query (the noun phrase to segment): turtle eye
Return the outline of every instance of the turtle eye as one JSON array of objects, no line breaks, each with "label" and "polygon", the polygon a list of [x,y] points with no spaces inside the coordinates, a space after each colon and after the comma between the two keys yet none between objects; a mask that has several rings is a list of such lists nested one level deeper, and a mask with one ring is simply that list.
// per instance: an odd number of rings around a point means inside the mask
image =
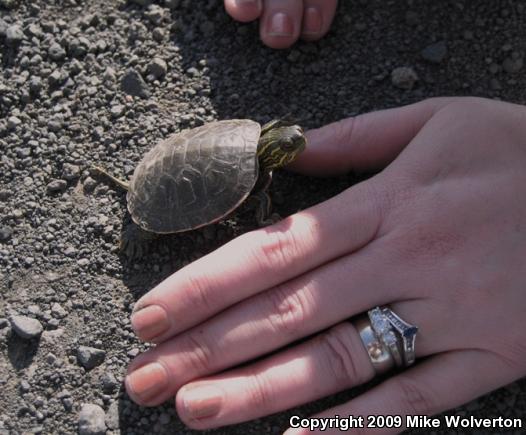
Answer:
[{"label": "turtle eye", "polygon": [[286,152],[289,152],[295,149],[295,147],[294,142],[290,139],[283,139],[285,140],[281,141],[280,146],[281,149]]}]

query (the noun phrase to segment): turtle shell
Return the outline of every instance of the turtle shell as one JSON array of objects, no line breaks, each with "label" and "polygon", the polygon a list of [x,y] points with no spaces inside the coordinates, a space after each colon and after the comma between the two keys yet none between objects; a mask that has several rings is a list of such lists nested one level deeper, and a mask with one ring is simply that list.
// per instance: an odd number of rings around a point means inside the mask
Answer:
[{"label": "turtle shell", "polygon": [[145,230],[156,233],[172,233],[194,229],[217,221],[229,214],[245,200],[255,185],[258,175],[257,149],[261,128],[259,124],[250,120],[227,120],[210,123],[175,134],[159,143],[147,153],[134,171],[127,196],[128,209],[135,223]]}]

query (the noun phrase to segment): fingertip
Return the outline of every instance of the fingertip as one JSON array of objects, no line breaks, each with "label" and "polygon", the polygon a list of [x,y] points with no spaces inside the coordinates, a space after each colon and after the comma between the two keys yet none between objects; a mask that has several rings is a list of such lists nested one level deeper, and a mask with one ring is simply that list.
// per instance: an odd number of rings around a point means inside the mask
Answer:
[{"label": "fingertip", "polygon": [[332,24],[335,14],[337,6],[337,0],[305,0],[302,23],[301,38],[306,41],[313,41],[321,39],[326,34],[327,34]]},{"label": "fingertip", "polygon": [[260,22],[260,37],[263,43],[271,48],[278,49],[290,48],[298,39],[301,31],[301,25],[303,10],[303,3],[299,0],[289,0],[285,1],[277,0],[266,0],[262,16]]},{"label": "fingertip", "polygon": [[264,44],[271,48],[278,49],[283,49],[288,48],[294,44],[298,38],[299,34],[299,23],[292,17],[288,14],[284,12],[274,12],[276,13],[266,15],[260,26],[260,38]]},{"label": "fingertip", "polygon": [[224,0],[225,9],[227,12],[234,20],[242,22],[249,22],[255,20],[260,17],[263,9],[262,4],[262,0]]}]

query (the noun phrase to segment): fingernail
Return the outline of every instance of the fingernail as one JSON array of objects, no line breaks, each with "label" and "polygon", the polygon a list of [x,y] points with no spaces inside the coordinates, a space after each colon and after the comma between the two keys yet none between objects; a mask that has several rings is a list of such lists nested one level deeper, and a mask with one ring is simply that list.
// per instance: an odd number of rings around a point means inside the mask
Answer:
[{"label": "fingernail", "polygon": [[260,12],[262,8],[262,4],[261,0],[236,0],[235,2],[237,7],[255,7],[257,8]]},{"label": "fingernail", "polygon": [[185,410],[190,418],[196,419],[209,418],[218,414],[221,408],[223,400],[223,391],[212,385],[201,384],[199,385],[184,387],[183,394],[183,402]]},{"label": "fingernail", "polygon": [[125,381],[126,387],[130,395],[138,398],[141,402],[145,402],[153,397],[158,395],[168,387],[168,379],[166,371],[160,363],[154,362],[141,367],[127,375]]},{"label": "fingernail", "polygon": [[304,13],[303,24],[303,28],[302,33],[307,34],[318,34],[321,32],[322,24],[322,16],[318,8],[314,7],[308,7]]},{"label": "fingernail", "polygon": [[143,340],[151,340],[167,331],[170,327],[170,323],[166,312],[160,305],[150,305],[142,308],[132,314],[131,319],[132,328],[133,328],[137,336]]},{"label": "fingernail", "polygon": [[292,36],[294,30],[293,23],[290,17],[286,14],[282,12],[278,12],[273,15],[271,19],[269,32],[267,33],[271,36]]}]

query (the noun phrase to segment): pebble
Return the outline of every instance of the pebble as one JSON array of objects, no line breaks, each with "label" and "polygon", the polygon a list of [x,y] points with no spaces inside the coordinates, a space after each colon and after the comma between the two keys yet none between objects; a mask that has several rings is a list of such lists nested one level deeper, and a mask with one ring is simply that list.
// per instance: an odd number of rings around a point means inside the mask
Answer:
[{"label": "pebble", "polygon": [[111,393],[117,389],[119,387],[120,383],[111,372],[105,372],[101,377],[101,382],[103,390],[106,393]]},{"label": "pebble", "polygon": [[79,363],[83,367],[88,370],[92,369],[97,366],[99,366],[103,362],[106,355],[105,351],[100,349],[86,346],[80,346],[77,350],[77,359]]},{"label": "pebble", "polygon": [[153,4],[148,7],[148,9],[144,14],[146,17],[151,23],[157,26],[160,25],[164,17],[165,13],[165,9],[157,5]]},{"label": "pebble", "polygon": [[392,84],[397,87],[401,89],[407,90],[411,90],[416,82],[418,81],[418,76],[414,69],[410,67],[399,67],[392,70],[391,76]]},{"label": "pebble", "polygon": [[147,85],[143,79],[139,72],[132,68],[129,68],[121,79],[121,88],[125,93],[133,96],[137,96],[143,98],[148,98],[150,94]]},{"label": "pebble", "polygon": [[24,316],[15,315],[10,318],[12,328],[14,332],[22,338],[27,339],[31,339],[38,338],[42,334],[43,328],[42,324],[36,319]]},{"label": "pebble", "polygon": [[67,187],[67,183],[65,180],[59,179],[54,179],[47,184],[46,189],[48,193],[54,193],[64,191]]},{"label": "pebble", "polygon": [[7,126],[9,130],[13,130],[14,129],[22,123],[22,122],[18,117],[14,116],[10,116],[8,119]]},{"label": "pebble", "polygon": [[510,74],[514,74],[521,71],[524,65],[524,63],[523,58],[519,57],[518,58],[508,57],[503,61],[502,66],[503,70]]},{"label": "pebble", "polygon": [[13,229],[7,226],[0,226],[0,241],[6,241],[10,239],[13,233]]},{"label": "pebble", "polygon": [[119,413],[119,401],[115,401],[110,404],[110,405],[106,414],[105,419],[106,426],[110,429],[114,430],[119,428],[119,422],[120,418]]},{"label": "pebble", "polygon": [[124,113],[125,107],[122,105],[115,105],[110,108],[110,113],[112,116],[112,117],[116,118],[120,117]]},{"label": "pebble", "polygon": [[66,52],[63,47],[59,44],[55,42],[50,45],[50,46],[48,50],[48,54],[51,59],[55,61],[59,61],[63,59],[66,55]]},{"label": "pebble", "polygon": [[167,63],[162,59],[157,57],[152,60],[152,61],[147,67],[147,72],[157,78],[161,78],[165,76],[167,72]]},{"label": "pebble", "polygon": [[81,171],[80,166],[67,163],[66,162],[63,166],[62,171],[62,175],[64,179],[69,181],[74,180],[80,177],[81,173]]},{"label": "pebble", "polygon": [[67,312],[59,303],[54,303],[51,308],[51,313],[55,318],[59,318],[60,319],[66,317],[68,313]]},{"label": "pebble", "polygon": [[97,184],[97,181],[91,177],[87,177],[84,181],[83,183],[83,187],[86,192],[92,192],[95,188]]},{"label": "pebble", "polygon": [[429,62],[434,63],[441,63],[446,57],[448,53],[447,46],[444,40],[430,45],[426,47],[421,51],[421,55],[423,59]]},{"label": "pebble", "polygon": [[5,38],[7,45],[11,45],[11,46],[19,44],[24,38],[24,34],[20,26],[16,24],[7,27],[5,34]]},{"label": "pebble", "polygon": [[105,414],[104,410],[98,405],[94,404],[83,404],[79,414],[78,433],[80,435],[105,435],[106,431]]},{"label": "pebble", "polygon": [[29,85],[29,89],[32,94],[39,94],[42,89],[42,79],[38,76],[34,76],[30,78]]}]

